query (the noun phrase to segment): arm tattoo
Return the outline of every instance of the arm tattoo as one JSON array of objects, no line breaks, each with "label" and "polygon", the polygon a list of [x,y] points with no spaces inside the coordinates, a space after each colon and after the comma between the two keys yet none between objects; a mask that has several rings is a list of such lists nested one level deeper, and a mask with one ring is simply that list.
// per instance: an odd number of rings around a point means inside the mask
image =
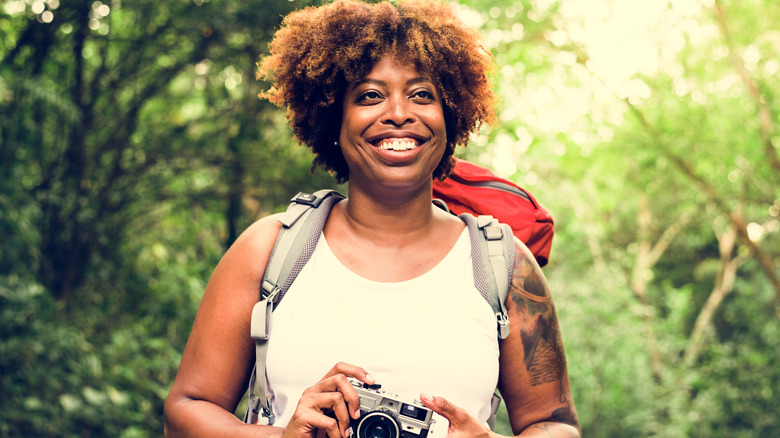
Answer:
[{"label": "arm tattoo", "polygon": [[[524,362],[532,386],[558,382],[560,386],[559,400],[562,405],[551,413],[549,419],[553,423],[540,423],[533,426],[539,430],[551,433],[557,423],[568,424],[579,429],[579,423],[564,376],[566,369],[566,362],[562,340],[552,297],[541,269],[527,250],[517,250],[510,294],[516,316],[520,319],[520,336],[524,352]],[[571,436],[579,436],[578,432]]]},{"label": "arm tattoo", "polygon": [[513,274],[511,293],[512,301],[516,304],[515,311],[523,322],[520,333],[525,354],[525,365],[530,377],[532,386],[558,381],[562,379],[565,369],[565,357],[556,315],[550,292],[538,266],[518,253]]}]

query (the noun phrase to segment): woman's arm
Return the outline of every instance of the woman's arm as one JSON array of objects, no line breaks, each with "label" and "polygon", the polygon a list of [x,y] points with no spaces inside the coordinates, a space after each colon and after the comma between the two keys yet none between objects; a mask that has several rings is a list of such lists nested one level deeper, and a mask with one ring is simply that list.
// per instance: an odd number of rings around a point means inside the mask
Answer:
[{"label": "woman's arm", "polygon": [[[516,241],[516,258],[507,306],[511,332],[509,336],[500,342],[500,360],[499,389],[504,399],[513,432],[522,438],[543,437],[580,438],[579,423],[570,392],[565,356],[554,305],[545,279],[533,255],[520,241]],[[499,435],[489,430],[466,411],[443,398],[423,394],[419,397],[425,405],[446,418],[449,422],[448,438],[498,437]]]},{"label": "woman's arm", "polygon": [[570,391],[564,348],[553,301],[545,277],[530,251],[520,242],[516,240],[516,256],[509,296],[506,302],[511,333],[500,345],[500,365],[499,388],[507,408],[513,431],[521,436],[580,437],[579,423]]},{"label": "woman's arm", "polygon": [[254,358],[254,343],[249,330],[252,308],[259,298],[260,284],[265,267],[280,227],[279,222],[272,216],[256,222],[242,234],[225,254],[212,275],[200,304],[190,336],[183,354],[178,373],[165,404],[166,437],[281,436],[281,429],[242,424],[233,414],[244,393]]}]

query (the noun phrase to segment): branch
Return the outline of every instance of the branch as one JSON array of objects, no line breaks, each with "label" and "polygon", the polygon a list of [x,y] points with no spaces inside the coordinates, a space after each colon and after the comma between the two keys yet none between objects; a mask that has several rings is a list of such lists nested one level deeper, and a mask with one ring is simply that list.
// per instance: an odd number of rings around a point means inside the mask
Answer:
[{"label": "branch", "polygon": [[655,244],[651,246],[649,232],[649,228],[652,221],[651,213],[647,206],[647,199],[643,194],[640,199],[639,226],[639,249],[632,273],[632,288],[639,299],[644,302],[645,297],[644,291],[646,287],[646,283],[643,279],[642,273],[647,270],[652,268],[658,261],[671,244],[674,238],[691,219],[693,214],[688,213],[678,216],[673,223],[666,228],[661,235],[655,240]]},{"label": "branch", "polygon": [[[750,239],[745,221],[741,214],[732,210],[716,188],[697,173],[686,160],[670,151],[667,147],[658,147],[672,163],[681,170],[683,174],[699,186],[706,195],[729,220],[736,228],[738,235],[744,243],[756,257],[765,274],[775,289],[778,298],[780,298],[780,280],[775,272],[774,264],[770,257],[760,249],[757,243]],[[646,119],[641,111],[635,106],[626,101],[629,108],[635,115],[645,129],[655,136],[655,130]]]},{"label": "branch", "polygon": [[732,223],[726,233],[719,237],[720,259],[720,266],[715,284],[706,302],[696,320],[685,351],[683,357],[683,365],[688,368],[694,365],[705,345],[707,331],[716,312],[727,295],[732,292],[738,268],[749,258],[745,255],[732,258],[739,231],[736,225]]},{"label": "branch", "polygon": [[757,243],[750,239],[747,230],[747,225],[741,213],[730,209],[726,202],[715,188],[696,173],[690,165],[682,158],[666,151],[667,155],[672,161],[684,174],[701,187],[708,197],[729,220],[743,243],[748,247],[758,260],[760,265],[776,291],[778,298],[780,298],[780,281],[774,270],[774,266],[773,262],[769,256],[761,250]]},{"label": "branch", "polygon": [[[648,281],[643,273],[651,269],[665,249],[669,246],[673,237],[680,227],[671,227],[674,231],[666,230],[655,245],[651,247],[650,228],[652,221],[652,213],[649,208],[647,198],[643,193],[639,198],[638,226],[637,241],[638,250],[631,274],[631,288],[640,303],[644,306],[649,306],[647,299],[647,289]],[[657,338],[653,323],[653,313],[647,312],[642,315],[647,327],[651,372],[655,382],[660,382],[662,378],[662,358],[658,346]]]},{"label": "branch", "polygon": [[771,106],[767,101],[767,96],[760,93],[755,82],[750,76],[742,61],[737,55],[735,51],[724,8],[723,9],[722,0],[715,0],[715,18],[723,34],[729,53],[729,58],[734,69],[748,90],[750,96],[757,107],[759,124],[759,136],[764,147],[765,153],[770,164],[776,175],[780,173],[780,159],[771,141],[774,130],[773,118],[771,112]]}]

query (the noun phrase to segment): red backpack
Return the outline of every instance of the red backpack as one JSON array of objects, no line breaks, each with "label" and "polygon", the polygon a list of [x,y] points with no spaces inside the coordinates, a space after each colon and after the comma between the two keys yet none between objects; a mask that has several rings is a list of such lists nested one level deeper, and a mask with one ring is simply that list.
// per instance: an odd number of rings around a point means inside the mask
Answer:
[{"label": "red backpack", "polygon": [[456,164],[452,172],[444,181],[434,180],[433,197],[444,201],[449,210],[455,214],[468,213],[475,215],[491,215],[512,228],[513,233],[531,250],[541,267],[547,264],[551,247],[554,230],[554,223],[550,214],[530,193],[510,181],[499,177],[489,170],[468,161],[456,159]]}]

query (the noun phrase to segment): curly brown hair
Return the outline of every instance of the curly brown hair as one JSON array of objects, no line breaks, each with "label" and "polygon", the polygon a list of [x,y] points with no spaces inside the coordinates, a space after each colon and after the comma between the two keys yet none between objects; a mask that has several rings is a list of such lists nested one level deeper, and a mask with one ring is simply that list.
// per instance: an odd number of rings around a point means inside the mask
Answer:
[{"label": "curly brown hair", "polygon": [[335,146],[341,126],[342,99],[349,84],[366,76],[378,60],[388,54],[414,62],[418,71],[431,78],[441,91],[448,143],[444,155],[433,176],[443,180],[452,169],[455,146],[467,144],[470,134],[477,131],[482,124],[492,124],[495,119],[495,98],[487,78],[494,66],[492,55],[481,45],[479,33],[461,23],[450,5],[428,0],[401,0],[395,4],[388,2],[369,4],[353,0],[339,0],[328,5],[295,11],[287,16],[270,45],[270,54],[259,61],[258,78],[274,80],[271,89],[259,95],[286,109],[296,139],[312,148],[314,154],[313,171],[318,164],[333,173],[340,183],[348,179],[349,169],[339,147]]}]

